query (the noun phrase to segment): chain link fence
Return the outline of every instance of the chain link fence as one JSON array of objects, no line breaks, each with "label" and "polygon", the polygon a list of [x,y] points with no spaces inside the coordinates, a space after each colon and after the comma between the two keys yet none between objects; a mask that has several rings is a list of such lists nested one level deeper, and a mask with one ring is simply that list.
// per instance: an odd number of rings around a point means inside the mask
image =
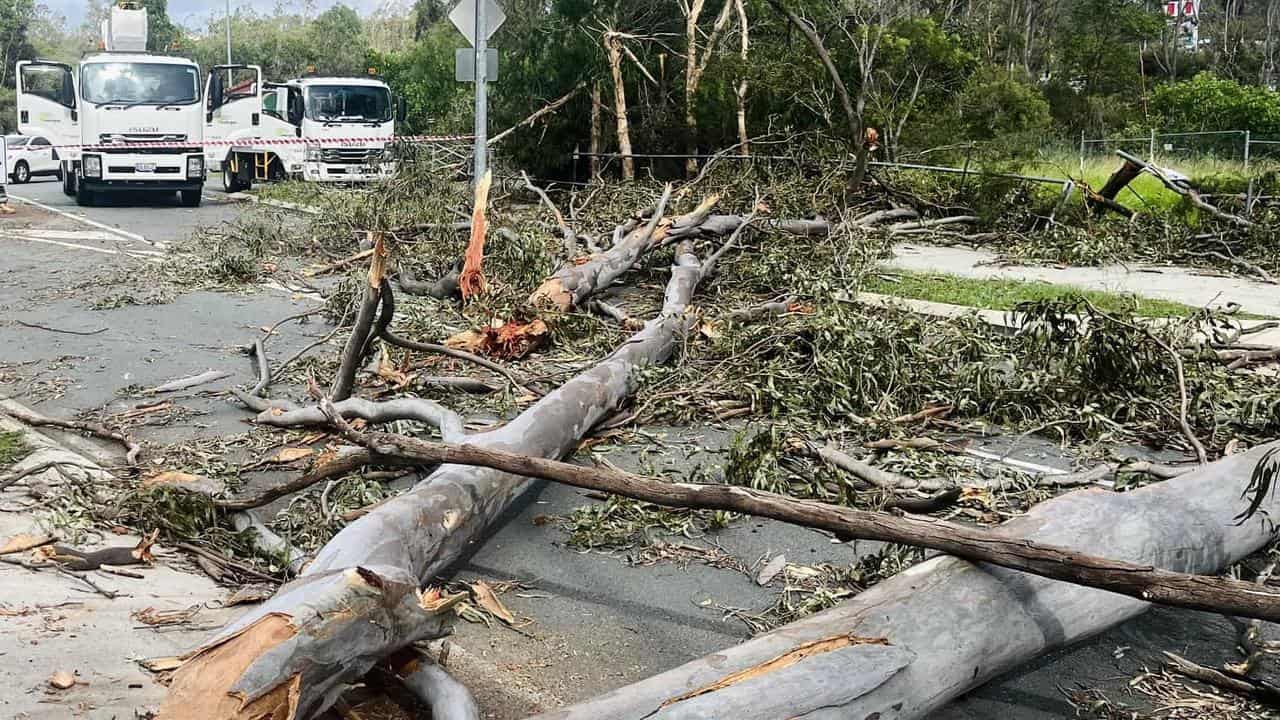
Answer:
[{"label": "chain link fence", "polygon": [[1160,166],[1175,169],[1186,168],[1186,174],[1206,174],[1214,172],[1244,173],[1255,176],[1269,170],[1280,169],[1280,140],[1254,137],[1249,130],[1218,130],[1212,131],[1162,133],[1154,130],[1144,137],[1087,138],[1082,132],[1079,147],[1079,158],[1081,171],[1090,163],[1113,159],[1117,150],[1122,150]]}]

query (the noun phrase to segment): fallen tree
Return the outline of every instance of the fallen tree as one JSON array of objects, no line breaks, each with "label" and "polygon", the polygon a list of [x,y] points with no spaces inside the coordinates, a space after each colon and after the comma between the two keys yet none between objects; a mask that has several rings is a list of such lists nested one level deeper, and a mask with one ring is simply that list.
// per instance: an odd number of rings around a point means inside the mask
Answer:
[{"label": "fallen tree", "polygon": [[[297,579],[281,588],[274,597],[228,626],[190,654],[177,672],[158,717],[170,720],[287,719],[310,717],[331,706],[348,684],[356,682],[382,658],[415,642],[445,635],[450,599],[420,585],[453,562],[526,487],[529,479],[486,468],[445,465],[410,490],[350,524],[325,545]],[[666,359],[695,319],[686,310],[694,291],[708,270],[684,243],[677,250],[661,313],[605,360],[562,385],[500,429],[467,437],[470,444],[538,456],[559,457],[569,452],[589,429],[613,414],[632,391],[637,368]]]},{"label": "fallen tree", "polygon": [[[552,720],[730,717],[757,720],[779,718],[920,718],[969,690],[1044,653],[1077,642],[1146,611],[1150,605],[1140,600],[942,555],[898,574],[840,605],[730,648],[588,701],[537,717]],[[1271,527],[1261,515],[1239,524],[1233,520],[1242,503],[1241,494],[1268,448],[1262,447],[1206,465],[1181,477],[1122,494],[1099,490],[1076,491],[1040,504],[994,531],[1002,537],[1059,545],[1124,561],[1192,573],[1218,572],[1272,541]],[[1261,510],[1280,513],[1280,498],[1268,493]]]},{"label": "fallen tree", "polygon": [[382,432],[358,433],[344,419],[345,412],[327,401],[321,409],[350,441],[368,448],[375,457],[425,464],[461,464],[488,467],[523,476],[541,478],[581,488],[601,491],[670,507],[732,511],[830,531],[845,539],[867,539],[919,546],[1067,582],[1104,589],[1158,603],[1280,621],[1280,595],[1248,582],[1167,571],[1151,565],[1116,561],[1064,547],[1041,544],[1029,539],[928,517],[902,516],[861,510],[726,484],[669,483],[653,478],[606,468],[588,468],[547,458],[522,455],[492,448],[427,441],[404,435]]}]

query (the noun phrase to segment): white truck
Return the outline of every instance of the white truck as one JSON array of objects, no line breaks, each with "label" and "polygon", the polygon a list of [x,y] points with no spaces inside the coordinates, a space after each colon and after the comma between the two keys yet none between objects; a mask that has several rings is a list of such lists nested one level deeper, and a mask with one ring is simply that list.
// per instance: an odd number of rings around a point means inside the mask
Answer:
[{"label": "white truck", "polygon": [[205,177],[199,66],[190,59],[146,53],[147,15],[137,3],[125,0],[113,7],[102,26],[104,51],[86,56],[75,66],[41,60],[19,62],[17,68],[18,129],[22,134],[50,138],[58,154],[64,191],[82,205],[91,205],[102,194],[129,191],[179,193],[184,206],[199,206]]},{"label": "white truck", "polygon": [[248,188],[253,183],[291,178],[320,182],[362,182],[392,177],[396,168],[391,147],[396,121],[404,119],[405,101],[394,96],[387,85],[374,77],[305,77],[281,83],[263,83],[259,67],[242,65],[212,67],[206,87],[207,107],[205,136],[208,143],[206,161],[210,168],[221,168],[225,191],[234,192]]}]

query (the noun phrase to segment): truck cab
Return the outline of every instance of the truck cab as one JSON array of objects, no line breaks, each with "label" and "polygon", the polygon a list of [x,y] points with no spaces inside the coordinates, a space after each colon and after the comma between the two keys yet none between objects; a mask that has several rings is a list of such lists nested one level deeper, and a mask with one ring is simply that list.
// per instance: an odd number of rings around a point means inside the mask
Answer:
[{"label": "truck cab", "polygon": [[[396,99],[386,84],[377,78],[323,77],[310,76],[281,83],[259,83],[258,112],[244,113],[251,106],[240,106],[240,129],[228,131],[244,140],[231,143],[220,161],[227,191],[241,190],[255,182],[292,178],[318,182],[364,182],[392,177],[396,168],[390,145],[395,135],[395,121],[404,117],[404,102]],[[209,121],[228,115],[236,101],[224,90],[219,74],[211,73],[207,94],[210,99]]]},{"label": "truck cab", "polygon": [[125,191],[179,192],[184,206],[199,206],[205,174],[199,67],[189,59],[145,53],[146,12],[122,1],[103,25],[106,51],[86,56],[75,66],[43,61],[19,62],[17,67],[18,129],[22,134],[50,138],[59,149],[64,190],[81,204],[90,205],[102,194]]}]

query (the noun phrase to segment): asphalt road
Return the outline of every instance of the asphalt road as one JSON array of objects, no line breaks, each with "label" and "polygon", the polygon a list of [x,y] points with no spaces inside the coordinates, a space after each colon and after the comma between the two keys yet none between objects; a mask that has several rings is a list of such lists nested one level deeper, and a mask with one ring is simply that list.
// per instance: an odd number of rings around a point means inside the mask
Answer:
[{"label": "asphalt road", "polygon": [[[11,195],[39,202],[49,209],[18,205],[18,214],[0,222],[0,393],[54,415],[99,407],[114,413],[137,403],[137,390],[210,369],[231,369],[231,378],[173,398],[192,414],[170,425],[136,430],[146,440],[158,442],[243,431],[244,411],[213,392],[253,381],[253,365],[239,350],[263,325],[308,307],[309,300],[264,288],[254,293],[190,292],[164,304],[92,309],[76,286],[87,278],[112,277],[163,259],[166,246],[185,241],[197,226],[227,221],[247,208],[211,188],[202,208],[183,208],[174,197],[120,196],[101,207],[80,208],[53,181],[8,187]],[[530,596],[504,598],[518,615],[535,619],[522,633],[462,624],[457,642],[497,667],[490,677],[521,675],[564,702],[583,699],[741,641],[748,634],[744,626],[717,608],[733,606],[757,611],[770,603],[774,594],[740,573],[692,564],[627,565],[620,557],[578,553],[564,547],[561,531],[538,516],[563,514],[586,502],[580,493],[568,488],[546,487],[531,491],[457,571],[462,577],[529,581]],[[1234,658],[1235,632],[1222,618],[1206,614],[1157,610],[1083,644],[1035,662],[981,688],[933,715],[933,720],[1044,720],[1074,716],[1062,692],[1078,685],[1106,688],[1121,696],[1129,678],[1146,667],[1158,667],[1160,650],[1174,650],[1207,665]],[[749,564],[765,553],[785,552],[794,563],[847,562],[871,548],[834,545],[818,534],[772,523],[743,522],[708,539]],[[272,352],[289,353],[327,330],[321,323],[287,325],[272,343]],[[1046,464],[1056,460],[1042,453],[1019,458]],[[496,717],[520,717],[520,708],[507,708]],[[26,688],[0,688],[0,696]]]},{"label": "asphalt road", "polygon": [[106,226],[144,237],[151,244],[164,244],[187,238],[196,227],[229,219],[242,210],[244,205],[226,197],[218,180],[206,183],[203,205],[199,208],[185,208],[180,205],[177,193],[151,193],[133,192],[101,196],[100,204],[93,207],[79,207],[74,197],[63,195],[60,182],[55,178],[40,177],[27,184],[9,184],[5,187],[11,197],[33,201],[57,211],[85,218]]}]

